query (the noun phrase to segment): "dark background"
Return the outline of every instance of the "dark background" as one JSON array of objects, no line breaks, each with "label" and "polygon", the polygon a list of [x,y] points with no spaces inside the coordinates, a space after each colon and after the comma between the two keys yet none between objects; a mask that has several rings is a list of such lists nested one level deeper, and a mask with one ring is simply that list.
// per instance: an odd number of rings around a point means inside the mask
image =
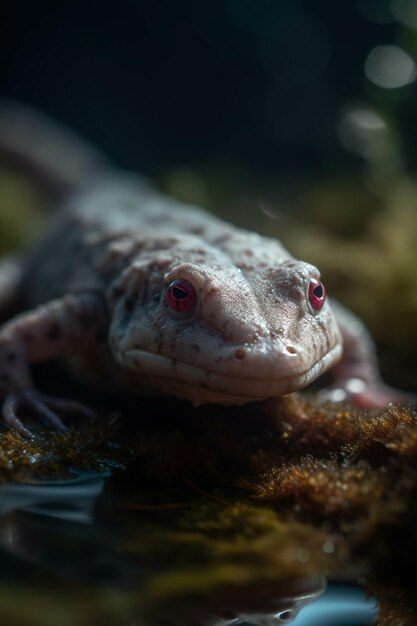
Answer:
[{"label": "dark background", "polygon": [[[122,0],[111,2],[91,0],[54,2],[14,3],[2,10],[0,40],[0,94],[28,101],[72,126],[106,150],[118,163],[153,174],[176,165],[194,166],[219,156],[240,164],[254,172],[317,172],[329,174],[360,168],[360,158],[350,155],[340,144],[337,128],[344,109],[357,102],[379,104],[393,95],[370,84],[364,76],[364,60],[375,45],[394,43],[404,36],[404,28],[395,21],[385,0],[336,1],[320,0]],[[397,119],[403,128],[405,149],[411,162],[416,138],[413,121],[416,90],[414,84],[395,91]]]}]

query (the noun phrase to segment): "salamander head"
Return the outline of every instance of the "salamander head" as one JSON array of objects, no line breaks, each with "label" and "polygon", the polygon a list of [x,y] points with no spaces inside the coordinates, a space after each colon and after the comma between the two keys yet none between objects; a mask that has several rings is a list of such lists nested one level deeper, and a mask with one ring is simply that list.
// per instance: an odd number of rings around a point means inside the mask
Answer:
[{"label": "salamander head", "polygon": [[340,333],[329,304],[317,269],[308,263],[288,260],[276,267],[242,270],[229,262],[219,263],[218,255],[215,262],[196,263],[160,261],[151,263],[139,261],[126,270],[114,305],[110,339],[113,354],[119,364],[131,371],[140,388],[147,387],[189,399],[196,404],[207,402],[237,404],[286,394],[304,387],[334,364],[340,357],[342,347]]}]

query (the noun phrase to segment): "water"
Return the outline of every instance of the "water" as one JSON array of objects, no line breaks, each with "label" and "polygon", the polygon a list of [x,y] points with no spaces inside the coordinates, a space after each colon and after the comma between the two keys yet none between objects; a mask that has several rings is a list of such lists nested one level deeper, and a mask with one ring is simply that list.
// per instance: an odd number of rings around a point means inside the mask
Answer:
[{"label": "water", "polygon": [[295,620],[292,622],[293,626],[363,626],[377,623],[378,613],[378,608],[376,600],[368,595],[359,587],[344,585],[338,585],[332,584],[321,597],[302,610]]},{"label": "water", "polygon": [[[0,603],[3,619],[14,626],[61,624],[73,626],[116,624],[134,626],[227,626],[231,625],[266,626],[291,623],[297,626],[359,626],[377,624],[377,603],[356,586],[328,584],[321,574],[285,577],[278,570],[276,580],[269,573],[267,578],[247,575],[254,563],[254,553],[250,554],[243,568],[245,550],[235,551],[232,557],[227,552],[227,546],[235,545],[230,526],[223,553],[214,558],[201,539],[205,526],[196,522],[193,500],[183,499],[160,506],[142,498],[126,473],[120,472],[116,478],[108,472],[95,473],[73,470],[71,478],[28,484],[9,484],[0,486]],[[208,501],[206,515],[217,515],[223,504]]]}]

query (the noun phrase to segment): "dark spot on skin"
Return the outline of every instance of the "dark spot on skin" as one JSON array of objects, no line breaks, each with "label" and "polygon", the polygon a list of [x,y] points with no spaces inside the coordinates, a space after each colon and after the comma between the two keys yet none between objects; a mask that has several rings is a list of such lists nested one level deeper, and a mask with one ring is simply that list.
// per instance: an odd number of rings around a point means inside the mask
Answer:
[{"label": "dark spot on skin", "polygon": [[56,339],[60,337],[61,335],[61,329],[58,323],[57,322],[53,322],[49,327],[45,337],[48,339]]},{"label": "dark spot on skin", "polygon": [[191,248],[189,252],[192,254],[197,255],[200,257],[204,258],[207,256],[207,252],[205,249],[199,248]]},{"label": "dark spot on skin", "polygon": [[227,233],[217,238],[214,242],[216,244],[220,244],[227,241],[231,239],[231,234],[229,233]]},{"label": "dark spot on skin", "polygon": [[246,356],[246,351],[242,348],[240,349],[238,349],[235,353],[235,358],[239,360],[243,360]]},{"label": "dark spot on skin", "polygon": [[122,251],[119,249],[114,248],[110,247],[106,252],[107,258],[106,257],[105,261],[111,261],[122,255]]},{"label": "dark spot on skin", "polygon": [[200,345],[199,347],[196,343],[192,344],[193,349],[198,353],[202,351],[201,350]]},{"label": "dark spot on skin", "polygon": [[190,229],[189,233],[195,234],[199,236],[202,236],[205,232],[205,228],[203,227],[197,227]]},{"label": "dark spot on skin", "polygon": [[212,287],[207,290],[207,295],[213,295],[218,292],[218,288],[216,287]]},{"label": "dark spot on skin", "polygon": [[246,249],[243,251],[246,256],[252,257],[253,255],[253,251],[249,249]]},{"label": "dark spot on skin", "polygon": [[158,304],[159,303],[161,298],[161,294],[155,294],[152,298],[153,302],[156,304]]}]

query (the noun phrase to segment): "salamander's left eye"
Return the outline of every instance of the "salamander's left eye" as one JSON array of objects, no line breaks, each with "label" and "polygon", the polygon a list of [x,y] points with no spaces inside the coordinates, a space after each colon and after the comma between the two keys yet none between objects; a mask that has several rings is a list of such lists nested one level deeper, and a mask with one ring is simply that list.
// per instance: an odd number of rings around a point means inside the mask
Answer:
[{"label": "salamander's left eye", "polygon": [[197,294],[192,284],[188,281],[184,279],[177,279],[169,284],[166,294],[166,300],[168,305],[173,311],[181,313],[191,313],[194,311],[197,301]]},{"label": "salamander's left eye", "polygon": [[323,283],[319,280],[315,278],[311,278],[308,291],[308,296],[311,307],[316,311],[320,311],[325,302],[326,298],[326,292]]}]

